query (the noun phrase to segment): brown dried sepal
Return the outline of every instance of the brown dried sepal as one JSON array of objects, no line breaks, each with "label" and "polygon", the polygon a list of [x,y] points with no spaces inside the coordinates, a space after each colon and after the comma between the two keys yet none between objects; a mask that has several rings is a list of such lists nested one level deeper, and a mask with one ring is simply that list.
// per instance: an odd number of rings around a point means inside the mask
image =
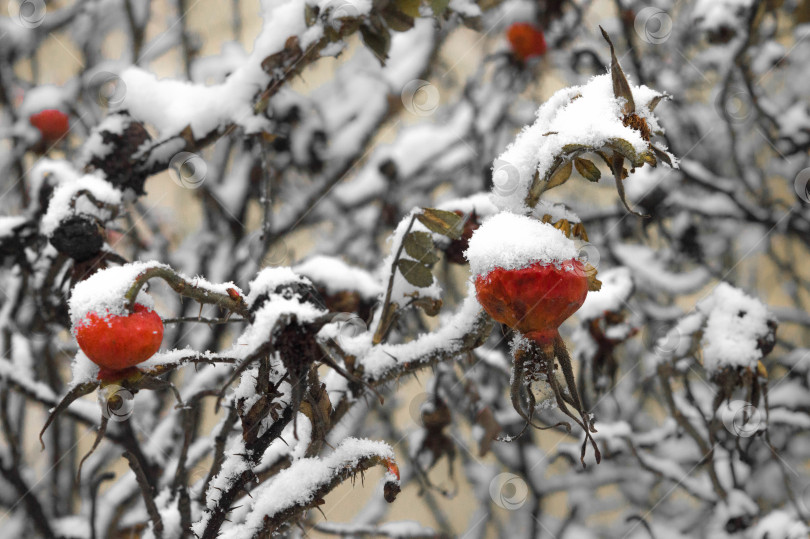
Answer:
[{"label": "brown dried sepal", "polygon": [[646,142],[650,142],[652,133],[645,119],[641,117],[635,112],[631,112],[623,117],[622,120],[623,125],[639,132],[642,137]]}]

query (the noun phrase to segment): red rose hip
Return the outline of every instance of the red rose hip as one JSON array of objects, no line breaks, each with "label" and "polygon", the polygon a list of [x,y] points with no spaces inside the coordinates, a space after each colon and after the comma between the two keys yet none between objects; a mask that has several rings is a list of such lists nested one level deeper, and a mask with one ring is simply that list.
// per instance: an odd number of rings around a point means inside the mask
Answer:
[{"label": "red rose hip", "polygon": [[56,142],[66,135],[69,131],[69,120],[67,115],[62,111],[55,109],[47,109],[31,115],[29,119],[30,124],[35,127],[40,131],[42,137],[42,141],[47,144],[52,144]]},{"label": "red rose hip", "polygon": [[162,320],[157,313],[141,304],[135,304],[133,313],[126,315],[114,315],[91,312],[75,325],[74,332],[79,346],[89,359],[101,367],[99,377],[103,378],[112,372],[123,371],[148,359],[158,351],[162,341],[164,330]]},{"label": "red rose hip", "polygon": [[[511,396],[513,407],[529,426],[547,428],[533,422],[536,402],[531,385],[537,381],[546,384],[554,396],[558,409],[578,424],[585,433],[581,456],[583,467],[587,442],[593,447],[597,463],[601,460],[601,454],[591,432],[595,432],[592,417],[586,412],[580,399],[570,355],[559,332],[559,326],[583,305],[589,289],[588,267],[578,260],[576,246],[562,231],[551,225],[523,215],[502,212],[486,220],[472,235],[465,255],[470,262],[478,302],[492,318],[518,332],[513,349]],[[562,381],[558,379],[558,373],[562,373]]]},{"label": "red rose hip", "polygon": [[536,342],[552,342],[556,335],[558,327],[584,303],[588,290],[587,278],[583,265],[577,260],[571,260],[559,265],[538,262],[524,268],[507,270],[502,268],[496,268],[487,274],[476,278],[475,283],[477,299],[482,306],[493,319],[519,331]]},{"label": "red rose hip", "polygon": [[547,47],[543,32],[530,23],[519,22],[511,25],[507,31],[507,38],[516,57],[521,61],[525,61],[531,58],[545,54]]}]

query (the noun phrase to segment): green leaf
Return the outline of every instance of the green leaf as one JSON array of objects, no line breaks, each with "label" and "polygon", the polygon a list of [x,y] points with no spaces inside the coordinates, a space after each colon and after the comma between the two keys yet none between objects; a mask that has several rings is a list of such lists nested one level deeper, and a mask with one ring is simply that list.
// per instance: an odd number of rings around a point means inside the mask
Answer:
[{"label": "green leaf", "polygon": [[421,4],[421,0],[396,0],[395,4],[399,9],[403,13],[414,18],[420,17],[419,8]]},{"label": "green leaf", "polygon": [[574,165],[579,174],[589,181],[594,182],[598,182],[601,177],[601,173],[597,166],[590,160],[582,158],[575,158]]},{"label": "green leaf", "polygon": [[562,153],[572,153],[578,151],[587,150],[588,146],[581,144],[571,143],[573,144],[567,144],[562,147]]},{"label": "green leaf", "polygon": [[438,17],[446,10],[449,4],[450,0],[430,0],[430,5],[433,12],[434,16]]},{"label": "green leaf", "polygon": [[361,35],[364,43],[377,57],[383,66],[388,57],[388,51],[390,50],[391,40],[390,32],[385,28],[373,28],[364,24],[360,28]]},{"label": "green leaf", "polygon": [[438,257],[435,251],[435,247],[433,242],[432,235],[427,232],[417,231],[412,232],[405,236],[403,243],[404,248],[406,253],[413,258],[427,265],[431,265],[438,261]]},{"label": "green leaf", "polygon": [[421,223],[430,230],[434,232],[448,237],[452,239],[460,239],[463,226],[463,218],[454,212],[429,208],[424,208],[422,213],[416,216]]},{"label": "green leaf", "polygon": [[431,286],[433,282],[433,275],[429,268],[422,263],[415,260],[407,259],[400,259],[397,263],[400,272],[405,279],[411,284],[418,287],[423,288]]},{"label": "green leaf", "polygon": [[415,22],[413,17],[400,11],[393,5],[389,5],[382,14],[388,27],[392,30],[399,32],[403,32],[409,30],[414,27]]},{"label": "green leaf", "polygon": [[600,29],[604,38],[609,43],[611,54],[611,76],[613,84],[614,97],[624,99],[623,112],[625,115],[635,111],[635,105],[630,86],[616,56],[614,47],[607,32],[600,26]]},{"label": "green leaf", "polygon": [[305,20],[307,27],[311,27],[316,22],[318,17],[316,12],[315,7],[309,4],[305,4]]}]

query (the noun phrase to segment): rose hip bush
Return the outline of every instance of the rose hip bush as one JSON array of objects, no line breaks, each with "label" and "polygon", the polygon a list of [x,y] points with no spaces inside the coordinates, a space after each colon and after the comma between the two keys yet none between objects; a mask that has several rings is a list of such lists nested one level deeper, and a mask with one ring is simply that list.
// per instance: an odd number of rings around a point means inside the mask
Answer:
[{"label": "rose hip bush", "polygon": [[3,187],[0,204],[0,537],[66,538],[452,537],[800,538],[810,534],[810,377],[810,271],[810,111],[805,83],[810,73],[810,2],[794,1],[450,1],[270,0],[203,2],[10,2],[0,24],[0,85]]}]

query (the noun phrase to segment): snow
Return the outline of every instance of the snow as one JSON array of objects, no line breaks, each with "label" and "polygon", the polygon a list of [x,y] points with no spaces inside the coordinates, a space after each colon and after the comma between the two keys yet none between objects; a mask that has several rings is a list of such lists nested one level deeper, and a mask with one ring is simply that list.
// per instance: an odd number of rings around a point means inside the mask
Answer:
[{"label": "snow", "polygon": [[448,211],[460,211],[465,214],[471,214],[474,212],[479,219],[485,217],[498,213],[498,209],[492,202],[488,193],[482,192],[467,197],[448,200],[437,205],[436,208]]},{"label": "snow", "polygon": [[0,239],[1,239],[13,236],[16,229],[26,223],[27,219],[23,216],[0,216]]},{"label": "snow", "polygon": [[471,18],[482,16],[481,8],[476,4],[470,0],[450,0],[448,6],[450,10],[463,16]]},{"label": "snow", "polygon": [[[330,455],[321,458],[313,457],[298,460],[253,491],[249,512],[243,524],[229,529],[221,535],[222,539],[235,539],[252,536],[262,528],[266,518],[271,519],[280,512],[311,503],[317,490],[326,486],[340,473],[356,465],[364,458],[394,459],[393,449],[386,443],[347,437]],[[386,473],[385,481],[397,481],[393,475]]]},{"label": "snow", "polygon": [[[550,170],[555,158],[562,155],[563,147],[570,144],[578,144],[593,148],[600,148],[612,139],[622,139],[628,142],[637,154],[649,151],[649,143],[645,141],[639,132],[622,124],[622,103],[614,97],[610,73],[593,77],[585,85],[568,87],[558,91],[543,105],[538,109],[536,122],[522,130],[516,138],[494,162],[493,173],[501,176],[500,185],[495,175],[496,186],[492,195],[493,202],[500,208],[519,213],[529,213],[530,209],[524,203],[536,172],[542,180]],[[646,120],[653,132],[660,129],[656,118],[645,109],[652,99],[660,95],[647,86],[631,86],[637,113]]]},{"label": "snow", "polygon": [[261,474],[277,463],[283,456],[289,456],[291,460],[297,460],[303,458],[312,440],[312,424],[309,418],[304,414],[298,411],[297,424],[297,439],[295,435],[295,423],[291,422],[285,427],[280,437],[272,442],[266,449],[258,466],[254,467],[254,473]]},{"label": "snow", "polygon": [[104,143],[101,132],[118,135],[122,135],[131,122],[131,117],[124,114],[110,114],[97,126],[94,129],[83,145],[77,162],[85,166],[95,157],[102,158],[109,154],[113,149],[113,145]]},{"label": "snow", "polygon": [[810,528],[795,516],[790,514],[786,511],[777,509],[764,516],[755,526],[752,533],[752,539],[802,539],[807,537],[810,532]]},{"label": "snow", "polygon": [[[431,353],[440,350],[451,352],[457,347],[456,341],[462,339],[469,334],[472,324],[481,310],[480,306],[474,296],[474,288],[470,285],[467,297],[457,312],[450,316],[442,316],[440,329],[434,332],[422,334],[412,341],[402,344],[385,344],[373,347],[360,357],[363,367],[364,377],[372,380],[382,378],[388,370],[400,365],[429,357]],[[347,352],[354,354],[354,350],[348,347]],[[358,340],[365,336],[359,335]]]},{"label": "snow", "polygon": [[[267,74],[262,67],[263,60],[285,50],[285,44],[290,37],[297,36],[300,48],[305,49],[321,37],[323,30],[322,26],[307,27],[305,20],[305,2],[301,0],[262,0],[261,5],[264,24],[249,57],[221,83],[208,86],[184,81],[167,79],[159,80],[155,75],[137,67],[129,67],[120,74],[127,91],[120,108],[129,111],[132,116],[155,127],[163,138],[176,135],[188,126],[195,138],[200,138],[227,124],[235,124],[244,128],[248,134],[269,128],[270,124],[266,117],[254,113],[253,103],[256,95],[281,73]],[[356,11],[358,16],[366,13],[371,9],[368,0],[353,1],[351,11]],[[325,7],[328,2],[321,0]]]},{"label": "snow", "polygon": [[659,362],[668,361],[674,358],[681,358],[689,351],[692,345],[692,336],[701,329],[704,321],[704,316],[699,312],[693,312],[680,319],[677,324],[671,328],[658,339],[655,344],[655,353],[649,359],[651,370],[654,370]]},{"label": "snow", "polygon": [[68,181],[59,185],[55,190],[49,202],[48,209],[41,222],[41,232],[47,236],[52,235],[61,221],[76,214],[85,214],[95,216],[102,220],[106,220],[112,217],[111,210],[99,208],[84,196],[78,194],[82,191],[87,191],[91,194],[100,202],[113,206],[119,206],[122,201],[122,192],[96,175],[86,175],[73,181]]},{"label": "snow", "polygon": [[471,271],[474,277],[487,274],[496,268],[511,269],[520,269],[538,262],[558,265],[575,258],[577,254],[575,243],[550,224],[541,222],[532,218],[508,212],[502,212],[485,220],[473,234],[469,242],[469,248],[464,253],[470,264]]},{"label": "snow", "polygon": [[23,102],[18,111],[19,116],[26,119],[32,115],[47,109],[56,109],[66,111],[66,103],[70,101],[65,89],[52,85],[43,84],[33,87],[26,92]]},{"label": "snow", "polygon": [[72,377],[70,384],[72,388],[82,383],[88,382],[96,380],[99,370],[99,366],[92,362],[84,353],[81,349],[78,349],[70,365]]},{"label": "snow", "polygon": [[741,26],[742,21],[742,17],[746,12],[751,7],[753,0],[699,0],[694,4],[693,18],[697,23],[698,28],[702,30],[717,30],[721,28],[737,28]]},{"label": "snow", "polygon": [[421,538],[430,537],[439,537],[436,531],[415,521],[406,520],[402,521],[392,521],[383,523],[378,526],[352,523],[323,522],[318,524],[318,531],[328,531],[331,535],[346,536],[355,536],[388,537],[402,539],[409,537]]},{"label": "snow", "polygon": [[711,277],[709,270],[702,266],[686,271],[676,273],[667,269],[667,265],[663,254],[655,251],[646,245],[634,244],[614,244],[611,249],[620,263],[630,268],[635,279],[642,281],[654,288],[661,291],[676,295],[692,293],[698,290],[708,282]]},{"label": "snow", "polygon": [[269,267],[261,270],[258,274],[249,284],[249,293],[245,299],[248,306],[252,306],[259,298],[265,294],[271,293],[278,287],[282,285],[298,283],[309,284],[309,280],[298,274],[289,267]]},{"label": "snow", "polygon": [[220,54],[201,57],[195,59],[191,67],[191,79],[198,83],[218,83],[224,81],[228,74],[236,69],[246,61],[248,56],[240,43],[234,41],[230,41],[223,44]]},{"label": "snow", "polygon": [[[398,178],[413,180],[420,171],[445,154],[448,149],[458,144],[469,131],[472,118],[472,109],[464,106],[449,121],[414,124],[400,131],[397,138],[392,144],[383,146],[375,150],[368,163],[355,178],[336,187],[334,195],[341,204],[354,207],[359,202],[375,196],[382,196],[389,188],[389,181],[380,170],[380,165],[389,160],[396,166]],[[409,102],[414,99],[408,93],[407,86],[403,94],[406,108],[416,106]],[[425,82],[424,88],[436,89],[432,84]],[[428,109],[428,105],[423,106]]]},{"label": "snow", "polygon": [[297,265],[292,269],[297,273],[324,287],[329,294],[334,294],[344,291],[354,291],[359,293],[363,298],[370,299],[374,298],[383,292],[382,284],[367,271],[361,268],[349,265],[341,259],[336,257],[318,255],[312,257]]},{"label": "snow", "polygon": [[573,224],[581,222],[580,217],[570,210],[563,203],[553,203],[547,200],[543,200],[541,199],[535,207],[532,213],[536,218],[541,219],[547,215],[551,217],[551,222],[556,222],[563,219],[568,221]]},{"label": "snow", "polygon": [[757,341],[766,338],[771,331],[767,325],[768,321],[775,322],[774,317],[763,303],[725,282],[721,282],[710,295],[698,304],[697,309],[707,317],[701,345],[702,345],[704,366],[709,373],[715,373],[726,367],[747,367],[755,371],[758,362],[763,356],[762,351],[758,349]]},{"label": "snow", "polygon": [[607,312],[619,312],[624,308],[634,288],[632,277],[629,268],[619,267],[600,271],[598,277],[602,283],[601,290],[594,292],[589,292],[583,304],[577,312],[577,316],[584,321],[601,317]]},{"label": "snow", "polygon": [[[140,274],[148,269],[158,267],[169,267],[155,261],[149,262],[137,262],[101,270],[95,273],[90,277],[78,283],[73,289],[69,302],[71,324],[75,327],[89,312],[103,313],[107,316],[114,315],[123,315],[127,313],[125,295],[136,279]],[[154,306],[153,300],[141,289],[136,301],[150,308]]]},{"label": "snow", "polygon": [[276,295],[271,301],[267,301],[257,310],[253,314],[254,318],[252,323],[240,336],[234,346],[233,353],[238,357],[243,358],[247,357],[262,347],[266,345],[276,323],[285,316],[295,315],[298,323],[311,322],[328,313],[309,302],[302,302],[296,297],[288,299]]},{"label": "snow", "polygon": [[76,170],[71,163],[65,160],[55,160],[47,158],[40,158],[34,165],[29,176],[29,187],[32,200],[38,200],[43,183],[47,182],[52,185],[57,185],[63,183],[68,183],[78,181],[81,176]]}]

